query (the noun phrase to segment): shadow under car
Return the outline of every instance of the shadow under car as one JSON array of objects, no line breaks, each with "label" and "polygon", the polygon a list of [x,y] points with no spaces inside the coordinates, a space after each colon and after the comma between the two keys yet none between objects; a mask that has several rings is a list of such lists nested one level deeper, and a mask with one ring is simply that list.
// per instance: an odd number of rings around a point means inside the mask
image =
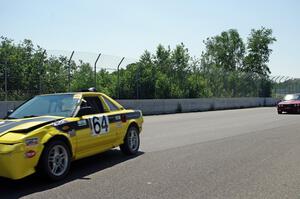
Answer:
[{"label": "shadow under car", "polygon": [[70,171],[67,177],[61,181],[55,182],[48,181],[37,174],[34,174],[23,179],[17,180],[13,180],[2,178],[0,178],[0,189],[1,199],[6,198],[12,199],[21,197],[29,195],[36,192],[39,192],[54,188],[65,184],[78,179],[87,180],[91,179],[85,176],[104,170],[113,166],[137,157],[145,153],[143,152],[138,152],[138,154],[133,156],[125,156],[121,151],[116,149],[113,149],[106,152],[93,156],[72,162]]}]

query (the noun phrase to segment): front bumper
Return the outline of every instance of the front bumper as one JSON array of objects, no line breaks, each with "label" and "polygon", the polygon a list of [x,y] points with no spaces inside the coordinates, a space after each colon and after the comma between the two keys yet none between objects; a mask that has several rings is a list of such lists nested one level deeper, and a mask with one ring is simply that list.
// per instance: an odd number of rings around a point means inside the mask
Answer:
[{"label": "front bumper", "polygon": [[23,178],[35,172],[35,166],[36,166],[38,162],[38,158],[40,154],[37,153],[34,157],[30,158],[26,157],[25,153],[30,149],[27,149],[23,143],[19,143],[17,144],[0,144],[0,176],[3,177],[7,178],[14,179],[14,180]]},{"label": "front bumper", "polygon": [[277,110],[278,112],[282,112],[293,113],[300,113],[300,107],[296,107],[286,106],[281,106],[279,107],[278,105]]}]

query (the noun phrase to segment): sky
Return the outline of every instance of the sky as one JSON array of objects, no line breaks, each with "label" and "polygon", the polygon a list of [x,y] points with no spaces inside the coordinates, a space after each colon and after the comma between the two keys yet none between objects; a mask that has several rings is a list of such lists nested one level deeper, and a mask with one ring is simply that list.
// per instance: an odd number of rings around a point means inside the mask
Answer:
[{"label": "sky", "polygon": [[229,29],[237,29],[245,43],[252,29],[258,29],[262,27],[271,28],[277,40],[271,47],[273,52],[270,58],[269,66],[273,76],[288,76],[292,78],[300,78],[300,68],[299,63],[300,53],[299,49],[300,43],[300,0],[209,0],[205,1],[199,0],[129,0],[125,1],[117,0],[104,1],[98,0],[28,0],[24,1],[18,0],[0,0],[0,36],[4,36],[18,42],[24,39],[30,39],[36,44],[52,52],[69,51],[94,53],[94,57],[99,53],[106,54],[101,58],[113,61],[112,65],[117,65],[120,58],[124,56],[129,60],[138,60],[141,54],[146,50],[154,53],[158,44],[169,45],[173,48],[181,42],[185,44],[192,56],[200,57],[201,53],[204,49],[203,39],[217,35]]}]

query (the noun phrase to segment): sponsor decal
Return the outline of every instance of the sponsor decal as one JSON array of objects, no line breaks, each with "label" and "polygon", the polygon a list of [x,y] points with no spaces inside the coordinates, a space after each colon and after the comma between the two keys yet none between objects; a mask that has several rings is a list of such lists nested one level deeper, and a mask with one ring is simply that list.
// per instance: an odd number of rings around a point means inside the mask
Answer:
[{"label": "sponsor decal", "polygon": [[26,146],[34,146],[38,145],[39,141],[38,143],[38,138],[29,138],[25,140],[25,141]]},{"label": "sponsor decal", "polygon": [[27,151],[25,154],[25,157],[29,158],[33,158],[36,154],[36,152],[32,150],[29,150],[31,151]]},{"label": "sponsor decal", "polygon": [[81,120],[77,122],[77,124],[79,127],[84,126],[88,125],[87,124],[87,121],[85,120]]},{"label": "sponsor decal", "polygon": [[89,120],[84,119],[86,120],[74,121],[70,122],[66,121],[67,120],[57,122],[54,124],[53,125],[55,128],[66,133],[67,133],[72,130],[78,130],[82,129],[89,128],[89,123],[88,125]]},{"label": "sponsor decal", "polygon": [[92,131],[92,135],[95,136],[102,134],[108,133],[109,131],[109,120],[107,116],[103,115],[97,115],[99,116],[94,116],[90,118],[91,127]]},{"label": "sponsor decal", "polygon": [[70,127],[66,125],[62,127],[63,132],[64,131],[66,131],[70,130]]},{"label": "sponsor decal", "polygon": [[76,132],[73,128],[72,130],[68,131],[68,133],[70,136],[71,137],[72,137],[76,136]]},{"label": "sponsor decal", "polygon": [[60,120],[53,123],[54,128],[55,127],[68,123],[67,122],[66,120]]}]

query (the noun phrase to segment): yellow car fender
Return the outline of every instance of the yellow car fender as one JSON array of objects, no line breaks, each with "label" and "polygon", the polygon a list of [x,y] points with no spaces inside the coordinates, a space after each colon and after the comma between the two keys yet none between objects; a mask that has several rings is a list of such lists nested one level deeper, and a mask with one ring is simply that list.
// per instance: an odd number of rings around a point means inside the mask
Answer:
[{"label": "yellow car fender", "polygon": [[50,132],[44,135],[41,141],[41,144],[44,145],[49,142],[52,138],[57,137],[61,137],[65,138],[68,142],[69,143],[66,143],[70,148],[72,156],[73,158],[75,153],[75,148],[77,148],[73,146],[75,146],[75,144],[70,138],[69,134],[63,133],[57,131],[55,132],[51,132],[50,130]]}]

